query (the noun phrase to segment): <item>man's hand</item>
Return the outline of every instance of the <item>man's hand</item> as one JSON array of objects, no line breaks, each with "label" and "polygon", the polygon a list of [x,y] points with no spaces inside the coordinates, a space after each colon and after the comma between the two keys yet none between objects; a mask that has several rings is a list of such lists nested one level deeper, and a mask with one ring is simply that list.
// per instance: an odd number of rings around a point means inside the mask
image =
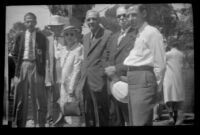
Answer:
[{"label": "man's hand", "polygon": [[105,73],[109,76],[113,76],[111,75],[115,74],[116,70],[115,66],[109,66],[105,68]]}]

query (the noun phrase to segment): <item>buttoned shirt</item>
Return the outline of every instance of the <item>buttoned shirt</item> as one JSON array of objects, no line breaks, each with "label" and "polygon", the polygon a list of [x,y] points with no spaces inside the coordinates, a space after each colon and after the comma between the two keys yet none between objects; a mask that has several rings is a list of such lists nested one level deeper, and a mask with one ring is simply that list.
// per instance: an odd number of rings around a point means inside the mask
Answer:
[{"label": "buttoned shirt", "polygon": [[[23,59],[27,59],[31,60],[35,59],[35,43],[36,33],[34,30],[32,33],[32,36],[30,36],[31,34],[28,30],[26,30],[25,35],[25,43],[24,52]],[[31,43],[32,41],[32,46],[33,46],[32,50],[31,50],[30,49],[30,40],[32,40]],[[30,54],[31,51],[32,51],[33,55],[33,57],[31,58],[29,58]]]},{"label": "buttoned shirt", "polygon": [[155,27],[148,25],[148,23],[146,22],[138,29],[138,33],[134,44],[134,48],[132,49],[127,57],[124,61],[124,65],[131,66],[150,66],[154,68],[155,75],[157,80],[157,84],[160,85],[162,83],[165,70],[165,60],[166,60],[163,42],[163,38],[161,34]]}]

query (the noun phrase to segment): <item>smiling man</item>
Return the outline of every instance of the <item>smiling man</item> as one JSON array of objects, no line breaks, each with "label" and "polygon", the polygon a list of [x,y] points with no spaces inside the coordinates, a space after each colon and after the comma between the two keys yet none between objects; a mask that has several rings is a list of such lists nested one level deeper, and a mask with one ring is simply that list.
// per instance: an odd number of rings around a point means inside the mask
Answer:
[{"label": "smiling man", "polygon": [[84,104],[85,114],[86,126],[107,126],[108,124],[108,101],[106,81],[106,76],[104,72],[105,62],[107,58],[107,53],[106,49],[107,47],[107,43],[111,34],[111,31],[109,31],[103,28],[99,25],[99,13],[93,10],[89,10],[86,15],[86,20],[85,20],[90,30],[90,32],[83,37],[84,53],[84,60],[81,69],[81,81],[79,84],[78,88],[83,91]]}]

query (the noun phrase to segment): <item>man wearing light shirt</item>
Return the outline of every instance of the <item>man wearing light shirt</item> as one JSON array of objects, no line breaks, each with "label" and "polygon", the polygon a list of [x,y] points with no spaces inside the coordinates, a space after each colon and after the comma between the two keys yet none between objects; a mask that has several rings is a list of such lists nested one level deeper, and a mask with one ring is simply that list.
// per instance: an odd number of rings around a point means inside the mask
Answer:
[{"label": "man wearing light shirt", "polygon": [[65,24],[65,20],[66,21],[64,17],[56,15],[52,15],[50,18],[50,20],[48,26],[50,30],[51,34],[51,35],[47,37],[48,41],[47,48],[48,52],[47,50],[46,69],[46,71],[45,84],[47,92],[48,106],[48,112],[47,119],[49,126],[59,126],[58,122],[60,121],[62,117],[59,104],[57,103],[59,99],[60,95],[61,79],[61,68],[59,55],[61,54],[61,50],[64,49],[64,39],[61,35],[61,32]]},{"label": "man wearing light shirt", "polygon": [[153,108],[156,102],[156,96],[158,87],[160,87],[162,83],[165,66],[165,55],[163,43],[163,38],[159,31],[154,27],[149,25],[146,21],[147,15],[147,11],[145,5],[139,4],[131,6],[128,10],[128,18],[132,25],[132,26],[136,28],[138,32],[134,45],[134,47],[130,52],[128,56],[124,61],[124,65],[128,66],[128,73],[127,71],[129,90],[129,116],[130,126],[139,126],[152,125],[153,117]]}]

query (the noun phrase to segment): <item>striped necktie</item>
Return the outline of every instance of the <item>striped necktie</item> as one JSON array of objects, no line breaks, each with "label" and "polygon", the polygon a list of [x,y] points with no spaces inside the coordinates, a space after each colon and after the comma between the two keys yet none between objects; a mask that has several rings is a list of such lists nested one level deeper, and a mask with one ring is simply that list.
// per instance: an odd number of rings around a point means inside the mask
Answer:
[{"label": "striped necktie", "polygon": [[34,52],[33,48],[34,49],[33,47],[33,43],[32,39],[33,33],[31,31],[29,39],[29,58],[32,60],[34,56],[33,52],[34,54]]}]

